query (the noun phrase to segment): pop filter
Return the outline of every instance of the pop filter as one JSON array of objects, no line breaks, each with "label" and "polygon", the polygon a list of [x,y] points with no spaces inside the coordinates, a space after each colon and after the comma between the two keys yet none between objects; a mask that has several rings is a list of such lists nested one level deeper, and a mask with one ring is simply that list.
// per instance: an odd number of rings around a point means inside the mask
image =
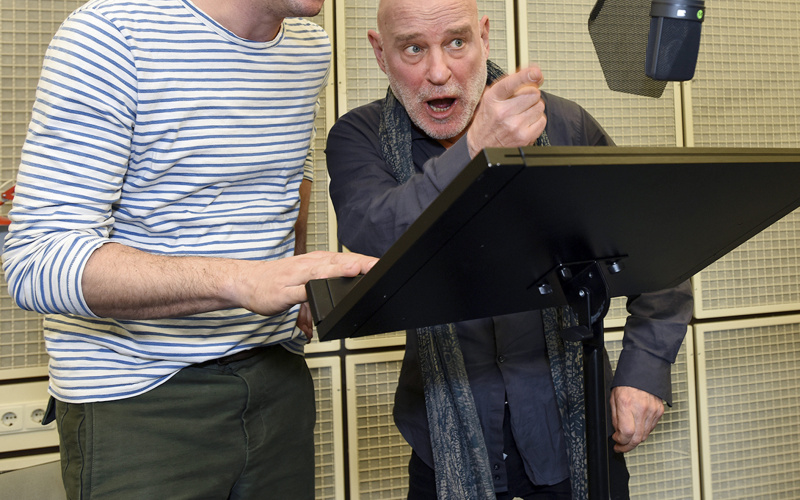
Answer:
[{"label": "pop filter", "polygon": [[651,0],[597,0],[588,20],[589,33],[591,38],[608,86],[611,90],[638,95],[657,98],[661,96],[666,86],[666,81],[658,81],[648,77],[645,71],[650,22]]},{"label": "pop filter", "polygon": [[683,81],[693,78],[699,48],[700,28],[704,15],[704,0],[597,0],[588,20],[589,32],[608,86],[611,90],[650,97],[661,97],[667,81]]}]

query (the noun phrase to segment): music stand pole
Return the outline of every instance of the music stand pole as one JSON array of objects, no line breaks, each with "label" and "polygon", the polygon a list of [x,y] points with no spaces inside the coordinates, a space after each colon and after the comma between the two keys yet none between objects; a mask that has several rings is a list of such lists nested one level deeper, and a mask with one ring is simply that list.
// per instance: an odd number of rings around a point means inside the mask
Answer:
[{"label": "music stand pole", "polygon": [[[603,319],[608,310],[610,301],[607,285],[597,262],[590,262],[559,266],[555,271],[557,278],[550,278],[549,283],[558,282],[570,306],[578,317],[578,326],[565,329],[560,333],[565,340],[583,342],[584,391],[586,427],[588,492],[590,500],[608,500],[610,496],[607,425],[604,361],[604,338]],[[608,269],[617,273],[622,268],[616,263],[612,263]],[[551,293],[550,287],[540,287],[541,294]]]}]

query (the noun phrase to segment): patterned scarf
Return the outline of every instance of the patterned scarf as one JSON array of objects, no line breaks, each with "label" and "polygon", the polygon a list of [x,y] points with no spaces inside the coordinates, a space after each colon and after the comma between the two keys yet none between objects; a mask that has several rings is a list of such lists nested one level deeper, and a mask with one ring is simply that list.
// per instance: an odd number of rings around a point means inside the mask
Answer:
[{"label": "patterned scarf", "polygon": [[[495,498],[487,451],[454,325],[445,324],[417,329],[420,362],[433,454],[438,498],[443,499],[483,500]],[[559,330],[577,323],[567,307],[542,310],[546,343],[559,411],[566,438],[574,500],[587,499],[585,420],[583,390],[582,346],[580,342],[566,342],[560,337]],[[412,123],[406,111],[389,88],[382,108],[379,135],[383,154],[399,184],[405,183],[415,172],[412,156]],[[504,75],[503,70],[491,61],[487,61],[487,86]],[[544,133],[536,141],[536,146],[550,146],[548,136]]]}]

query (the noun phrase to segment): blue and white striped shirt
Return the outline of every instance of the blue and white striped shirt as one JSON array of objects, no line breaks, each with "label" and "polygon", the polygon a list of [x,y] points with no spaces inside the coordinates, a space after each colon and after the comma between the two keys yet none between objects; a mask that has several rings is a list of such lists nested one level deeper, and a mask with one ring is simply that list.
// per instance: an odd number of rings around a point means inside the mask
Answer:
[{"label": "blue and white striped shirt", "polygon": [[299,354],[306,339],[295,327],[297,308],[271,318],[240,309],[213,312],[176,319],[124,321],[95,317],[82,297],[81,276],[91,252],[110,240],[156,254],[205,256],[260,260],[292,256],[301,179],[309,174],[308,155],[319,93],[327,82],[331,56],[330,40],[321,28],[303,19],[286,19],[278,35],[270,42],[255,42],[236,37],[186,0],[93,0],[74,12],[56,33],[46,55],[18,176],[11,226],[3,256],[10,294],[20,307],[46,314],[45,339],[50,358],[50,392],[58,399],[70,402],[111,400],[134,396],[154,388],[186,365],[226,355],[254,345],[280,343]]}]

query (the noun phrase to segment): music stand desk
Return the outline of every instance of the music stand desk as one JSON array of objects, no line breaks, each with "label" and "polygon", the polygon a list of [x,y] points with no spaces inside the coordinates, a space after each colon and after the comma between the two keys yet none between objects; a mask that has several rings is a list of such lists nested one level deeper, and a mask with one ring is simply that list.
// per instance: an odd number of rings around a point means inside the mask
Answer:
[{"label": "music stand desk", "polygon": [[[473,160],[433,202],[364,277],[313,281],[306,286],[320,340],[339,339],[526,311],[567,304],[576,307],[589,336],[583,339],[586,355],[594,358],[602,348],[602,320],[611,297],[626,296],[677,286],[800,205],[800,149],[715,148],[571,147],[489,148]],[[601,358],[585,364],[590,490],[593,498],[607,497],[607,468],[592,472],[593,462],[605,460],[605,400]]]}]

